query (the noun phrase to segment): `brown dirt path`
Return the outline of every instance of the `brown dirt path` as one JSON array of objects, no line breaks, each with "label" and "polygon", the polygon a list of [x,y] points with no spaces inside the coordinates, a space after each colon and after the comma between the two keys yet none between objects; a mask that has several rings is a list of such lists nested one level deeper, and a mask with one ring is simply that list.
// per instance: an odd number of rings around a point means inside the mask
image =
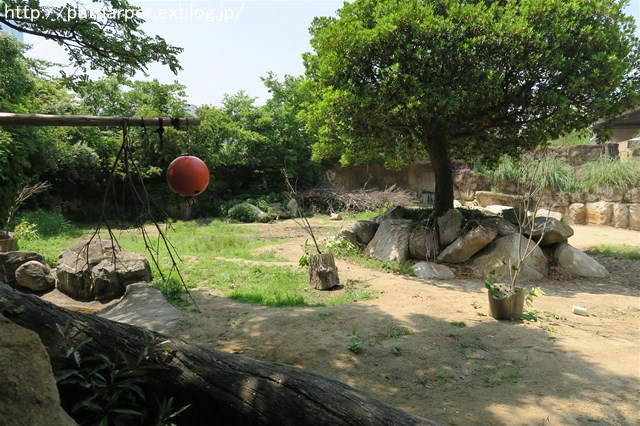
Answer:
[{"label": "brown dirt path", "polygon": [[[380,295],[377,299],[335,307],[273,308],[236,303],[207,288],[196,289],[193,293],[203,313],[186,313],[186,323],[174,332],[179,337],[215,348],[267,361],[285,363],[311,370],[343,381],[407,411],[449,425],[640,425],[640,262],[598,258],[614,275],[606,280],[560,279],[556,277],[540,283],[547,295],[535,301],[536,317],[529,321],[498,322],[489,317],[486,291],[479,280],[428,281],[381,272],[338,261],[341,280],[363,280]],[[272,224],[248,225],[259,229],[262,236],[290,234],[295,239],[275,249],[296,268],[306,236],[291,220]],[[602,242],[612,243],[613,228],[576,227],[576,236],[569,242],[580,248]],[[331,223],[325,220],[313,220],[321,236],[334,234],[340,226],[348,227],[349,223]],[[627,231],[614,237],[629,245],[640,246],[640,232]],[[363,343],[360,354],[349,352],[347,335],[355,330]],[[589,316],[572,315],[572,305],[587,307]],[[390,331],[406,328],[409,334],[392,337]]]}]

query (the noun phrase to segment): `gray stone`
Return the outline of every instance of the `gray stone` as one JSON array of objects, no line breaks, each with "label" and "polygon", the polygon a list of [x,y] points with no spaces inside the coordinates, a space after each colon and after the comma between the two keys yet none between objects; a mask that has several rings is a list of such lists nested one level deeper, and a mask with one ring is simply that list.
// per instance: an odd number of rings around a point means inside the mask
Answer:
[{"label": "gray stone", "polygon": [[578,225],[583,225],[588,223],[587,216],[587,209],[586,204],[582,203],[574,203],[569,206],[567,212],[566,219],[568,223]]},{"label": "gray stone", "polygon": [[58,258],[57,277],[57,288],[68,296],[81,300],[106,300],[121,296],[124,292],[127,285],[136,282],[151,280],[151,272],[147,260],[141,255],[124,251],[117,244],[113,244],[109,241],[93,240],[88,243],[82,243],[63,252]]},{"label": "gray stone", "polygon": [[491,226],[485,225],[481,225],[472,229],[460,237],[442,251],[437,259],[439,262],[450,263],[464,263],[494,240],[498,234],[497,229]]},{"label": "gray stone", "polygon": [[580,192],[574,192],[570,194],[570,203],[579,203],[584,204],[585,202],[585,194]]},{"label": "gray stone", "polygon": [[600,202],[587,203],[587,219],[589,224],[602,225],[610,225],[613,211],[613,204],[609,202],[599,201]]},{"label": "gray stone", "polygon": [[629,223],[628,228],[632,230],[640,231],[640,204],[628,204],[629,212]]},{"label": "gray stone", "polygon": [[409,239],[413,226],[413,221],[402,219],[383,220],[374,237],[365,249],[365,254],[370,257],[386,261],[394,261],[400,263],[405,262],[409,256]]},{"label": "gray stone", "polygon": [[433,263],[426,261],[422,261],[416,263],[413,267],[414,271],[418,277],[430,279],[449,279],[456,278],[452,270],[446,266]]},{"label": "gray stone", "polygon": [[583,252],[567,244],[560,244],[555,251],[555,260],[556,258],[558,268],[564,273],[577,276],[597,278],[606,278],[611,274],[600,264],[592,258]]},{"label": "gray stone", "polygon": [[333,221],[342,221],[343,219],[343,217],[338,213],[331,213],[329,219]]},{"label": "gray stone", "polygon": [[467,263],[476,273],[478,277],[486,277],[493,269],[497,282],[510,282],[510,277],[509,268],[518,264],[520,258],[519,254],[531,253],[522,263],[518,277],[518,283],[541,279],[548,275],[548,269],[547,260],[541,249],[533,244],[528,244],[529,240],[525,237],[518,234],[511,235],[498,238],[491,243]]},{"label": "gray stone", "polygon": [[462,226],[463,216],[459,210],[453,209],[449,209],[444,215],[437,218],[440,247],[446,247],[458,238]]},{"label": "gray stone", "polygon": [[15,272],[16,283],[20,286],[35,291],[43,291],[51,289],[55,286],[55,279],[51,274],[51,269],[47,264],[36,261],[28,261],[21,265]]},{"label": "gray stone", "polygon": [[40,254],[33,252],[26,252],[15,251],[11,252],[0,252],[0,281],[15,287],[17,284],[15,276],[16,270],[23,264],[30,261],[36,261],[41,263],[45,263],[44,257]]},{"label": "gray stone", "polygon": [[370,220],[375,223],[380,224],[384,221],[392,219],[404,219],[403,208],[399,206],[394,206],[386,211],[382,214],[372,218]]},{"label": "gray stone", "polygon": [[640,188],[634,188],[629,190],[625,193],[624,200],[628,203],[640,203]]},{"label": "gray stone", "polygon": [[609,187],[602,188],[598,187],[600,188],[596,188],[595,193],[601,201],[618,202],[623,201],[624,197],[624,193],[621,189],[615,188],[607,188]]},{"label": "gray stone", "polygon": [[340,237],[344,239],[356,247],[359,247],[359,243],[355,234],[355,233],[349,230],[344,229],[339,232],[338,237]]},{"label": "gray stone", "polygon": [[34,332],[16,325],[0,314],[0,425],[50,425],[63,426],[77,425],[60,406],[60,400],[53,373],[49,356],[38,335]]},{"label": "gray stone", "polygon": [[522,197],[515,195],[507,194],[503,193],[499,193],[488,191],[476,191],[475,197],[479,205],[485,207],[492,205],[501,205],[511,207],[520,207],[522,204]]},{"label": "gray stone", "polygon": [[629,224],[629,208],[628,204],[622,203],[614,203],[612,210],[612,221],[611,225],[617,228],[628,228]]},{"label": "gray stone", "polygon": [[286,207],[287,211],[289,212],[292,217],[298,217],[299,213],[299,206],[296,200],[294,199],[290,199],[287,204]]},{"label": "gray stone", "polygon": [[562,213],[541,208],[536,211],[535,216],[538,217],[547,217],[555,219],[559,221],[562,220],[563,216]]},{"label": "gray stone", "polygon": [[422,260],[423,259],[435,259],[435,258],[439,252],[439,248],[437,236],[437,233],[434,228],[429,228],[422,226],[418,226],[413,229],[409,241],[409,254],[411,258]]},{"label": "gray stone", "polygon": [[512,223],[501,217],[495,216],[497,217],[490,217],[482,220],[481,223],[482,225],[486,225],[494,227],[497,231],[499,236],[503,236],[515,234],[519,233],[518,227]]},{"label": "gray stone", "polygon": [[372,221],[356,221],[352,227],[352,231],[355,235],[358,242],[366,245],[370,243],[374,236],[380,224]]},{"label": "gray stone", "polygon": [[599,201],[600,200],[598,195],[593,192],[589,192],[584,194],[584,198],[586,203],[594,203]]},{"label": "gray stone", "polygon": [[115,304],[104,310],[98,312],[98,316],[119,322],[143,327],[156,332],[167,333],[181,323],[182,318],[178,310],[167,301],[158,289],[146,283],[134,283],[127,286],[124,296]]},{"label": "gray stone", "polygon": [[531,236],[534,241],[540,241],[540,246],[546,246],[567,241],[569,237],[573,236],[574,230],[568,225],[554,218],[536,217],[533,221],[533,223],[529,222],[523,232],[526,237]]}]

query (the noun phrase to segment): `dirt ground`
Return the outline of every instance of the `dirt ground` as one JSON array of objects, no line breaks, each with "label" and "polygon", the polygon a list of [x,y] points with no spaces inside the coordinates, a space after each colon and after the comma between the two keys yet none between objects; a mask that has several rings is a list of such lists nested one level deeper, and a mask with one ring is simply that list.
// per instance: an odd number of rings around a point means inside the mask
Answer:
[{"label": "dirt ground", "polygon": [[[209,289],[197,289],[192,292],[203,313],[187,313],[185,322],[173,335],[217,349],[271,362],[285,363],[338,379],[408,412],[448,425],[640,425],[640,262],[597,257],[612,274],[610,279],[583,279],[553,276],[539,284],[547,295],[537,299],[532,307],[539,312],[528,321],[499,322],[488,316],[487,294],[481,280],[457,279],[445,281],[429,281],[377,271],[338,261],[341,283],[353,280],[378,292],[378,298],[336,307],[272,308],[236,303]],[[600,243],[613,243],[640,246],[640,232],[588,226],[576,228],[576,235],[568,242],[581,249]],[[292,220],[272,224],[246,225],[257,227],[263,236],[286,235],[295,237],[294,241],[275,248],[295,268],[307,236]],[[315,223],[319,235],[335,234],[340,227],[351,227],[349,222],[330,223],[325,220]],[[355,329],[363,348],[358,355],[348,350],[349,336]],[[588,316],[572,314],[574,304],[587,308]]]}]

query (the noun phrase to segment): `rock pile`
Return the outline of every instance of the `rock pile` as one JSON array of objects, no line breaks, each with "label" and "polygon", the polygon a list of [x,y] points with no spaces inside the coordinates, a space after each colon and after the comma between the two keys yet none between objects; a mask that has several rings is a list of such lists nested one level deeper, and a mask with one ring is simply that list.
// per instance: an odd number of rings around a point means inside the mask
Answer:
[{"label": "rock pile", "polygon": [[410,259],[419,260],[414,266],[415,273],[420,277],[442,279],[454,277],[450,265],[464,266],[471,270],[477,278],[484,278],[493,270],[498,282],[509,280],[509,265],[515,265],[524,251],[531,251],[531,255],[525,259],[520,270],[519,282],[541,279],[549,274],[549,265],[555,265],[562,273],[586,277],[606,277],[610,274],[602,265],[584,253],[568,244],[568,239],[574,232],[570,226],[552,217],[537,217],[521,229],[517,225],[516,214],[510,209],[503,209],[502,214],[478,220],[465,220],[461,209],[452,209],[437,220],[437,226],[428,226],[403,217],[403,209],[394,209],[370,220],[356,222],[350,231],[343,232],[343,236],[350,239],[370,257],[386,261],[403,262]]}]

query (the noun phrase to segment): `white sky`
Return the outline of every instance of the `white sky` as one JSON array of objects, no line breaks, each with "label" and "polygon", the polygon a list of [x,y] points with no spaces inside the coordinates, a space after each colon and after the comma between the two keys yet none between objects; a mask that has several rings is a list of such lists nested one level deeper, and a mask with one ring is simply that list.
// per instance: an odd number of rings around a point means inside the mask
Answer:
[{"label": "white sky", "polygon": [[[344,1],[326,0],[258,0],[242,1],[234,0],[220,1],[198,0],[131,0],[132,4],[143,7],[146,22],[143,28],[148,35],[158,34],[171,44],[185,48],[179,59],[183,69],[176,77],[165,67],[153,64],[148,71],[149,77],[140,76],[136,78],[156,78],[163,83],[170,83],[176,80],[187,86],[187,94],[189,102],[196,105],[209,104],[218,105],[225,93],[232,94],[244,89],[250,96],[259,98],[257,103],[263,103],[269,94],[259,78],[272,71],[281,78],[286,74],[299,75],[304,72],[301,54],[310,50],[308,28],[314,16],[332,16],[342,5]],[[30,56],[59,63],[69,63],[64,50],[53,42],[25,34],[25,43],[32,45]],[[640,0],[631,0],[627,12],[635,16],[636,22],[640,22]],[[56,3],[56,0],[42,0],[41,4]],[[88,0],[81,2],[90,5]]]}]

